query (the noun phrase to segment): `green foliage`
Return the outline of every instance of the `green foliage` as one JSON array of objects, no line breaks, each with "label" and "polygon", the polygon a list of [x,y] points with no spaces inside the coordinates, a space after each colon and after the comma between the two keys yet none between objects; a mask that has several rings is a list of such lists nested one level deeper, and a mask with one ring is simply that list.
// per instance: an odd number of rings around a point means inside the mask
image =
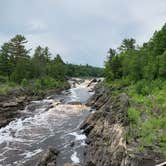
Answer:
[{"label": "green foliage", "polygon": [[68,83],[64,81],[54,79],[54,78],[48,76],[44,76],[46,77],[43,77],[39,79],[34,80],[34,81],[30,87],[28,88],[32,88],[32,91],[36,94],[40,93],[46,90],[50,90],[52,89],[63,88],[68,87]]},{"label": "green foliage", "polygon": [[23,79],[21,82],[21,86],[23,87],[27,87],[29,83],[27,79]]},{"label": "green foliage", "polygon": [[134,50],[135,48],[135,43],[136,43],[135,39],[131,38],[129,39],[125,39],[123,40],[121,45],[118,49],[123,52],[131,50]]},{"label": "green foliage", "polygon": [[104,73],[102,68],[90,66],[91,65],[78,65],[70,64],[66,64],[66,76],[73,77],[103,77]]},{"label": "green foliage", "polygon": [[30,50],[27,50],[26,47],[27,41],[25,37],[21,35],[16,35],[16,36],[9,41],[10,42],[5,43],[1,46],[0,53],[0,93],[6,94],[7,92],[20,85],[24,88],[28,89],[30,92],[34,92],[34,94],[42,93],[43,91],[52,89],[68,87],[67,77],[88,77],[90,76],[95,77],[102,76],[102,68],[93,67],[88,65],[81,65],[65,64],[59,54],[56,55],[54,59],[51,59],[52,55],[47,47],[43,47],[39,46],[34,50],[34,54],[31,56],[29,56]]},{"label": "green foliage", "polygon": [[33,89],[34,93],[38,93],[42,91],[42,90],[46,90],[47,88],[47,90],[53,88],[57,88],[57,86],[58,82],[52,78],[48,76],[44,77],[43,77],[39,79],[35,80],[35,82],[33,84]]},{"label": "green foliage", "polygon": [[130,77],[135,82],[142,79],[150,80],[151,81],[158,78],[166,78],[166,27],[166,23],[161,30],[157,32],[155,32],[153,36],[148,43],[144,43],[142,47],[135,48],[135,40],[131,38],[132,39],[125,39],[123,40],[121,45],[119,48],[119,53],[116,53],[116,50],[112,49],[109,49],[110,54],[107,59],[105,63],[105,71],[106,79],[109,80],[121,79],[126,77]]},{"label": "green foliage", "polygon": [[139,95],[140,94],[144,96],[150,94],[151,89],[150,86],[149,87],[146,83],[146,81],[140,81],[136,83],[136,91]]},{"label": "green foliage", "polygon": [[[130,124],[130,131],[127,136],[128,140],[134,138],[139,138],[139,144],[140,150],[144,150],[144,148],[150,146],[154,148],[159,147],[155,150],[158,150],[164,154],[166,155],[166,149],[164,145],[166,144],[166,138],[165,134],[166,128],[166,111],[165,113],[166,107],[166,81],[160,80],[147,81],[143,80],[145,81],[140,81],[135,84],[128,86],[127,92],[131,98],[130,102],[132,106],[129,110],[128,112],[128,116]],[[143,87],[148,87],[148,95],[141,90],[145,88]],[[144,114],[144,118],[142,120],[141,114],[143,113]],[[140,86],[141,85],[140,91],[138,91],[138,85]],[[136,131],[134,135],[133,131]]]},{"label": "green foliage", "polygon": [[109,55],[105,64],[105,68],[104,70],[107,84],[110,84],[110,86],[117,87],[117,89],[125,89],[130,97],[130,107],[128,111],[129,127],[129,132],[126,137],[129,143],[132,140],[137,140],[138,144],[138,149],[142,151],[147,147],[152,147],[156,151],[161,152],[166,155],[166,137],[165,133],[166,129],[166,83],[165,78],[166,80],[166,23],[159,32],[156,31],[151,39],[141,47],[136,48],[134,39],[124,39],[120,47],[119,48],[119,52],[113,49],[109,49]]},{"label": "green foliage", "polygon": [[[35,49],[33,56],[29,56],[30,50],[27,50],[26,47],[27,41],[25,37],[21,35],[16,35],[16,36],[9,41],[10,42],[5,43],[1,46],[0,53],[0,75],[4,77],[8,77],[9,80],[18,84],[25,86],[27,84],[25,80],[29,81],[31,80],[38,79],[36,85],[37,89],[41,87],[45,88],[46,87],[52,87],[57,86],[57,82],[60,81],[62,85],[65,81],[66,83],[66,78],[67,76],[72,77],[88,77],[90,76],[95,77],[102,76],[102,69],[100,68],[94,67],[87,65],[81,65],[65,64],[62,59],[60,55],[58,53],[54,59],[51,59],[52,55],[47,47],[41,48],[43,47],[39,46]],[[4,81],[3,77],[2,79],[1,78],[2,82]]]},{"label": "green foliage", "polygon": [[12,82],[6,82],[8,83],[0,84],[0,94],[6,94],[15,88],[19,88],[19,86]]},{"label": "green foliage", "polygon": [[159,76],[165,78],[166,76],[166,50],[159,58]]},{"label": "green foliage", "polygon": [[58,86],[57,85],[57,81],[54,79],[48,76],[44,77],[42,77],[39,82],[40,82],[40,86],[43,88],[50,88]]},{"label": "green foliage", "polygon": [[141,142],[142,146],[153,146],[154,143],[161,144],[159,143],[163,144],[161,143],[166,143],[166,134],[165,136],[164,132],[166,129],[166,117],[160,118],[152,117],[147,121],[143,122],[141,125],[141,133],[140,131],[141,138]]},{"label": "green foliage", "polygon": [[0,75],[0,84],[5,83],[8,81],[7,77]]},{"label": "green foliage", "polygon": [[55,79],[64,81],[63,80],[65,79],[66,73],[66,66],[62,59],[61,59],[60,55],[57,55],[49,66],[48,69],[48,73],[50,74],[47,74],[51,76]]},{"label": "green foliage", "polygon": [[128,109],[128,115],[129,121],[133,124],[138,124],[139,119],[140,115],[140,112],[136,110],[136,109],[131,107],[131,108]]}]

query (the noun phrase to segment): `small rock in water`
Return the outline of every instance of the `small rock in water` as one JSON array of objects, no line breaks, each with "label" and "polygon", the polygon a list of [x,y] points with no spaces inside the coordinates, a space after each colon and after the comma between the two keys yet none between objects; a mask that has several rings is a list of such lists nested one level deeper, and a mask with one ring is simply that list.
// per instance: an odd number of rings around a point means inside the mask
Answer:
[{"label": "small rock in water", "polygon": [[71,101],[73,102],[69,102],[66,104],[75,105],[82,105],[82,103],[78,101]]},{"label": "small rock in water", "polygon": [[44,110],[47,111],[50,109],[55,107],[52,105],[49,106],[49,107]]},{"label": "small rock in water", "polygon": [[44,165],[51,166],[55,166],[56,164],[56,158],[59,152],[60,151],[55,150],[57,149],[51,148],[47,148],[49,149],[45,152],[47,153],[44,153],[40,160],[37,162],[36,166],[46,166]]},{"label": "small rock in water", "polygon": [[63,98],[64,99],[60,99],[60,102],[64,102],[65,99]]},{"label": "small rock in water", "polygon": [[95,164],[94,164],[90,161],[86,163],[85,166],[95,166]]},{"label": "small rock in water", "polygon": [[75,143],[74,141],[69,145],[72,147],[74,147]]}]

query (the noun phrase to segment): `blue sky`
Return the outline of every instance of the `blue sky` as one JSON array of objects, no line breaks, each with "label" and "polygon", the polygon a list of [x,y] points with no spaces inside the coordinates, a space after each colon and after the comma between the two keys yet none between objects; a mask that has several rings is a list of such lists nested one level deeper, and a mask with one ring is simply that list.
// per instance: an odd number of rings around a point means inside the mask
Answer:
[{"label": "blue sky", "polygon": [[39,45],[44,46],[48,46],[53,55],[60,53],[64,61],[80,64],[90,64],[96,66],[102,66],[106,56],[108,48],[114,48],[118,47],[123,39],[131,37],[135,38],[139,44],[140,44],[148,40],[152,35],[154,31],[160,29],[166,21],[166,0],[0,0],[0,46],[3,42],[7,41],[16,34],[23,34],[29,42],[27,47],[34,48]]}]

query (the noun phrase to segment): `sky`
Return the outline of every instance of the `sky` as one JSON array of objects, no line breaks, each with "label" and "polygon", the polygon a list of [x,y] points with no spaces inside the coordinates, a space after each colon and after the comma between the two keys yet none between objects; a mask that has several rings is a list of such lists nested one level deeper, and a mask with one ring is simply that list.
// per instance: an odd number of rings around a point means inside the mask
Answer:
[{"label": "sky", "polygon": [[58,53],[60,54],[65,62],[80,64],[89,64],[95,66],[103,66],[109,48],[117,48],[124,38],[135,38],[138,44],[148,41],[153,34],[154,31],[160,29],[166,21],[166,0],[0,0],[0,45],[8,41],[17,34],[21,34],[25,36],[29,43],[28,43],[27,47],[33,49],[39,45],[44,46],[42,47],[48,46],[54,57]]}]

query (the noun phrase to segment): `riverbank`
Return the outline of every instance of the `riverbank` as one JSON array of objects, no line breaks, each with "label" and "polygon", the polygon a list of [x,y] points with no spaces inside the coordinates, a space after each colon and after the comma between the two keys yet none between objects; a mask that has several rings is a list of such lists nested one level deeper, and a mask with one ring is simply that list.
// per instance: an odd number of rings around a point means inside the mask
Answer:
[{"label": "riverbank", "polygon": [[35,92],[31,89],[24,88],[20,87],[18,88],[14,88],[6,93],[7,94],[0,94],[0,128],[5,126],[15,119],[21,116],[21,114],[22,114],[20,110],[24,109],[27,104],[34,100],[40,100],[52,94],[59,93],[64,90],[69,89],[70,87],[69,83],[66,82],[63,86],[57,87],[54,88],[54,87],[40,91],[37,93],[33,93]]},{"label": "riverbank", "polygon": [[[141,125],[136,127],[131,126],[131,107],[134,104],[129,93],[126,92],[126,87],[122,86],[123,87],[108,86],[105,84],[100,84],[96,86],[95,95],[91,98],[87,104],[96,110],[96,112],[88,117],[81,126],[81,130],[82,128],[87,137],[86,144],[87,142],[87,148],[85,154],[85,165],[88,166],[127,166],[131,165],[136,166],[154,166],[159,163],[163,163],[166,158],[160,151],[156,151],[157,146],[159,150],[159,143],[156,142],[155,146],[148,144],[141,148],[141,140],[146,137],[141,135],[137,135],[131,136],[131,133],[137,132],[137,127],[141,130]],[[158,132],[163,132],[163,136],[165,132],[161,130]],[[146,122],[148,122],[148,118],[146,118]],[[134,117],[136,116],[132,114]]]}]

